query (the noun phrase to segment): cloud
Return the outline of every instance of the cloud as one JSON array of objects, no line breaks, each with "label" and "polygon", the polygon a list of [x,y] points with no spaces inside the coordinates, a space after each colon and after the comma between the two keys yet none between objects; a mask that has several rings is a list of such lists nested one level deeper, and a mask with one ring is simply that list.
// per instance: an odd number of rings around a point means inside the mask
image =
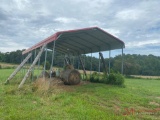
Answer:
[{"label": "cloud", "polygon": [[116,29],[110,28],[106,29],[105,27],[104,30],[113,35],[117,37],[120,35],[120,31]]},{"label": "cloud", "polygon": [[138,20],[142,15],[143,13],[144,15],[143,11],[134,9],[127,9],[129,10],[124,10],[117,13],[115,17],[119,19],[126,20]]},{"label": "cloud", "polygon": [[146,41],[142,41],[136,42],[138,41],[128,42],[126,45],[126,47],[129,48],[133,48],[138,47],[136,48],[142,47],[140,48],[147,46],[153,46],[151,45],[155,46],[160,45],[160,40],[148,40]]},{"label": "cloud", "polygon": [[159,44],[160,38],[160,13],[159,15],[160,7],[159,8],[160,0],[133,0],[135,1],[130,0],[126,1],[116,0],[69,0],[45,0],[47,1],[39,0],[35,1],[31,0],[13,0],[5,1],[7,0],[2,0],[0,6],[0,40],[2,44],[0,46],[0,51],[4,52],[18,49],[31,47],[33,45],[58,31],[65,30],[82,28],[86,27],[97,26],[114,35],[124,41],[126,44],[125,52],[132,54],[137,53],[137,49],[139,50],[138,53],[145,54],[146,50],[147,54],[152,54],[160,56],[160,53],[156,51],[160,50]]},{"label": "cloud", "polygon": [[26,8],[28,6],[26,5],[30,3],[29,0],[15,0],[15,3],[18,9],[22,10]]},{"label": "cloud", "polygon": [[65,24],[72,23],[80,22],[78,19],[74,18],[60,17],[56,18],[55,17],[54,21]]},{"label": "cloud", "polygon": [[0,51],[6,52],[13,51],[17,50],[17,48],[21,50],[24,49],[25,49],[28,47],[24,45],[26,44],[22,44],[21,42],[16,42],[9,38],[10,37],[0,35],[0,41],[3,41],[3,44],[0,44]]}]

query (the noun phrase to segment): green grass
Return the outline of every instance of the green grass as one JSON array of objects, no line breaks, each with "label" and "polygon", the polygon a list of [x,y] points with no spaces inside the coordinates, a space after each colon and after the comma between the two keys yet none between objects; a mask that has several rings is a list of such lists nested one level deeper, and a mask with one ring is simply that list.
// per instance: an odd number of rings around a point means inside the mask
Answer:
[{"label": "green grass", "polygon": [[36,119],[41,120],[55,120],[53,119],[64,120],[93,120],[112,120],[110,119],[116,120],[129,119],[133,120],[137,119],[141,120],[142,119],[148,120],[153,119],[159,119],[160,115],[160,80],[138,79],[125,79],[125,88],[121,87],[103,84],[97,83],[91,83],[82,85],[72,86],[67,87],[69,89],[56,89],[45,91],[39,91],[33,92],[32,87],[31,80],[28,80],[20,91],[17,87],[22,79],[22,75],[21,72],[17,75],[10,82],[10,84],[6,85],[3,84],[7,78],[13,71],[13,69],[0,69],[0,120],[20,120],[18,119],[27,120],[32,120]]}]

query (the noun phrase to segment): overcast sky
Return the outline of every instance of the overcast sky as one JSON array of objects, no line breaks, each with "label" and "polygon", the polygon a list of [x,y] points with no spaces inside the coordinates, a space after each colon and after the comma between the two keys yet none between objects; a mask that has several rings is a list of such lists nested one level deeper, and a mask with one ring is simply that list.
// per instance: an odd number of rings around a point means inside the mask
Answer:
[{"label": "overcast sky", "polygon": [[58,31],[96,26],[101,28],[124,41],[126,47],[124,51],[127,54],[146,54],[144,55],[152,54],[160,57],[160,0],[0,0],[0,52],[7,52],[19,49],[24,49],[28,48],[47,37],[53,34]]}]

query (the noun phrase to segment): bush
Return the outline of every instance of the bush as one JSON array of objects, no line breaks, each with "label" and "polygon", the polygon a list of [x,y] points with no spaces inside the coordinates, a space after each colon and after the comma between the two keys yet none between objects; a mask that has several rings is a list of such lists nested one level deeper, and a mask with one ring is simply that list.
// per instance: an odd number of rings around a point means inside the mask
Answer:
[{"label": "bush", "polygon": [[99,82],[99,77],[97,72],[94,72],[92,75],[91,79],[90,77],[90,82],[100,83]]},{"label": "bush", "polygon": [[[49,70],[51,65],[50,64],[48,61],[46,61],[46,70]],[[45,62],[43,62],[42,65],[44,68],[44,64]]]},{"label": "bush", "polygon": [[99,79],[97,78],[91,77],[90,80],[90,82],[99,83]]},{"label": "bush", "polygon": [[2,66],[0,64],[0,69],[2,69]]},{"label": "bush", "polygon": [[122,86],[121,85],[123,86],[124,84],[124,78],[122,74],[118,73],[111,73],[109,74],[103,73],[103,75],[100,75],[96,72],[95,71],[92,75],[91,79],[90,77],[90,82],[99,83],[104,83],[109,84]]},{"label": "bush", "polygon": [[123,75],[122,75],[119,73],[110,73],[108,77],[107,78],[107,82],[108,84],[119,85],[123,85],[124,83],[124,79]]}]

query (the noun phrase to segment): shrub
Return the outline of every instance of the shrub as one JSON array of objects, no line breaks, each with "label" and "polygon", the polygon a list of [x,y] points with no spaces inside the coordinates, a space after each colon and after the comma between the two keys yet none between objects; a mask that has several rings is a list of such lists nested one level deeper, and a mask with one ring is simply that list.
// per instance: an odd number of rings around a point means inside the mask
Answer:
[{"label": "shrub", "polygon": [[2,66],[0,64],[0,69],[2,69]]},{"label": "shrub", "polygon": [[95,71],[92,75],[91,79],[90,77],[90,82],[100,83],[102,81],[99,79],[100,75],[96,72]]},{"label": "shrub", "polygon": [[98,83],[99,81],[99,79],[98,78],[94,78],[93,75],[90,79],[90,82],[93,82]]},{"label": "shrub", "polygon": [[91,79],[90,77],[90,82],[100,83],[104,83],[109,84],[123,86],[124,84],[124,79],[123,75],[122,75],[119,73],[111,73],[109,74],[103,73],[103,75],[100,75],[96,72],[95,71],[92,75]]},{"label": "shrub", "polygon": [[108,74],[107,76],[103,76],[102,80],[100,80],[104,82],[102,83],[109,84],[109,80],[108,82],[109,78],[108,80]]},{"label": "shrub", "polygon": [[[50,64],[48,61],[46,61],[46,70],[49,70],[51,65]],[[44,64],[45,62],[43,62],[42,65],[44,68]]]},{"label": "shrub", "polygon": [[123,75],[122,75],[119,73],[110,73],[108,77],[107,76],[107,80],[108,84],[119,85],[123,85],[124,83],[124,79]]}]

